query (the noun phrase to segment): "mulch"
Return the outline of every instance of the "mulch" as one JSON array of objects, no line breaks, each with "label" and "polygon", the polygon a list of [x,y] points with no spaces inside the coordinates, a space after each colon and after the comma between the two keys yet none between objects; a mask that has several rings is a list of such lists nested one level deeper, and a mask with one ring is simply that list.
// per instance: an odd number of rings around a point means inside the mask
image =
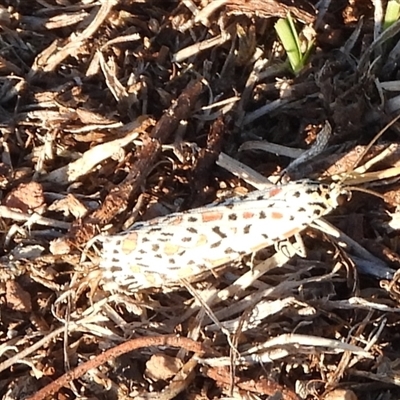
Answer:
[{"label": "mulch", "polygon": [[[0,240],[0,392],[3,399],[218,399],[229,398],[336,399],[398,399],[400,394],[398,377],[400,298],[397,270],[400,265],[399,219],[400,125],[397,121],[399,22],[384,30],[374,21],[379,5],[363,0],[318,4],[313,0],[186,0],[22,1],[4,0],[0,6],[0,191]],[[102,255],[98,235],[115,235],[138,221],[192,209],[237,194],[247,193],[259,185],[284,175],[285,180],[308,179],[348,183],[353,196],[326,218],[336,233],[325,233],[311,226],[302,233],[306,257],[272,247],[191,281],[133,291],[104,279],[99,263]],[[315,41],[303,70],[294,74],[273,25],[290,13],[302,40]],[[315,144],[328,121],[333,130],[320,150]],[[290,169],[291,161],[315,146],[301,164]],[[248,174],[239,174],[239,168],[248,168]]]}]

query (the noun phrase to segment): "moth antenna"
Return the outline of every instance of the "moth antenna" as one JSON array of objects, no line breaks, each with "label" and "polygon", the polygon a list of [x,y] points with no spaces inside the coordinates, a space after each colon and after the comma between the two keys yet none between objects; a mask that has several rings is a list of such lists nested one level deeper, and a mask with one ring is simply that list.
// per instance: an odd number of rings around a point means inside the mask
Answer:
[{"label": "moth antenna", "polygon": [[348,169],[344,175],[344,177],[338,182],[343,183],[348,175],[355,169],[365,156],[370,150],[371,148],[382,135],[400,118],[400,114],[399,114],[390,121],[385,127],[380,130],[370,142],[361,154],[354,163],[352,167]]},{"label": "moth antenna", "polygon": [[385,200],[385,197],[379,193],[372,190],[355,186],[346,186],[345,188],[352,191],[356,191],[366,193],[371,195],[382,199]]}]

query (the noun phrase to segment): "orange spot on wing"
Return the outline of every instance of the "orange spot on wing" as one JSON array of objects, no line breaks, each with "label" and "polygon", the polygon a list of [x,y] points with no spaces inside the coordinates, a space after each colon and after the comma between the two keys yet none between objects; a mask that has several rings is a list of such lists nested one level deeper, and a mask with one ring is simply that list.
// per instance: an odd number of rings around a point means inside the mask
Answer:
[{"label": "orange spot on wing", "polygon": [[169,221],[168,221],[170,225],[180,225],[182,223],[183,219],[183,217],[181,216],[176,216],[176,217],[172,219]]},{"label": "orange spot on wing", "polygon": [[302,230],[304,228],[300,227],[302,228],[294,228],[284,234],[284,237],[285,239],[289,238],[293,236]]},{"label": "orange spot on wing", "polygon": [[196,242],[196,247],[199,247],[205,245],[208,241],[206,236],[204,235],[199,235],[199,236]]},{"label": "orange spot on wing", "polygon": [[283,218],[283,214],[279,212],[272,212],[271,215],[272,218],[275,219],[281,219]]},{"label": "orange spot on wing", "polygon": [[226,257],[225,257],[218,259],[211,260],[209,259],[206,260],[209,265],[213,268],[224,265],[225,264],[233,260],[234,259],[228,256]]},{"label": "orange spot on wing", "polygon": [[138,265],[130,265],[129,268],[130,272],[135,273],[140,273],[142,269],[143,268]]},{"label": "orange spot on wing", "polygon": [[180,249],[181,251],[181,247],[177,245],[169,243],[165,244],[165,245],[163,250],[165,254],[169,256],[172,255],[176,254]]},{"label": "orange spot on wing", "polygon": [[271,197],[275,196],[279,193],[280,193],[282,189],[278,187],[274,188],[272,188],[272,189],[268,191],[268,193],[270,196]]},{"label": "orange spot on wing", "polygon": [[254,213],[252,212],[244,212],[243,214],[243,218],[246,219],[250,219],[254,217]]},{"label": "orange spot on wing", "polygon": [[209,211],[202,214],[202,221],[205,222],[209,222],[221,220],[223,216],[221,212],[211,211]]},{"label": "orange spot on wing", "polygon": [[154,274],[151,274],[147,273],[146,275],[145,273],[145,278],[147,282],[146,282],[148,286],[156,286],[160,285],[160,282],[158,282]]},{"label": "orange spot on wing", "polygon": [[178,277],[182,279],[183,278],[187,278],[197,274],[200,271],[196,270],[199,268],[195,268],[187,266],[178,269],[177,272]]},{"label": "orange spot on wing", "polygon": [[129,233],[121,242],[121,251],[125,254],[129,254],[133,252],[137,247],[137,237],[138,237],[137,233],[133,232],[131,233]]}]

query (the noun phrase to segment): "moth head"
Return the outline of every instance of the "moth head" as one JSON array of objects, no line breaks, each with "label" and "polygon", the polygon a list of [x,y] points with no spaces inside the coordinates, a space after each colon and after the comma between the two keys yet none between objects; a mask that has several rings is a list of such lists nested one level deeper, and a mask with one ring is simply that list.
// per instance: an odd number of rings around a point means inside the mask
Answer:
[{"label": "moth head", "polygon": [[336,208],[337,207],[342,206],[350,200],[352,195],[351,190],[336,183],[334,183],[329,186],[329,196],[330,198],[329,202],[332,208]]}]

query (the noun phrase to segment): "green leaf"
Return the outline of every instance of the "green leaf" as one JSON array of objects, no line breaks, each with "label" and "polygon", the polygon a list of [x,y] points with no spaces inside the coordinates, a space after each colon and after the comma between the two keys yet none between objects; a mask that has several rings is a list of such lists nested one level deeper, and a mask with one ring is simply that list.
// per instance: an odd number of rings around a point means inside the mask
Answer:
[{"label": "green leaf", "polygon": [[383,30],[385,30],[398,20],[400,15],[400,2],[397,0],[389,0],[387,4],[385,16],[383,24]]},{"label": "green leaf", "polygon": [[[288,14],[287,18],[278,20],[275,25],[275,29],[280,40],[287,54],[290,65],[294,73],[298,74],[304,66],[313,45],[313,41],[309,42],[306,39],[302,42],[299,37],[293,20],[290,14]],[[305,49],[302,53],[302,44],[304,44]]]}]

